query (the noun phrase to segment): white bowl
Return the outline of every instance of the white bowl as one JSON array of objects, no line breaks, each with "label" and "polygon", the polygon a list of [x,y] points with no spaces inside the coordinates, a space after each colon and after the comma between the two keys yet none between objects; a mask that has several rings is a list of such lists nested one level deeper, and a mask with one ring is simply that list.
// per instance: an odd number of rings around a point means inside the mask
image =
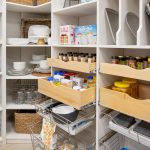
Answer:
[{"label": "white bowl", "polygon": [[35,61],[45,60],[45,55],[32,55],[32,60]]},{"label": "white bowl", "polygon": [[29,42],[28,38],[7,38],[7,44],[12,45],[27,45]]},{"label": "white bowl", "polygon": [[47,60],[41,60],[40,63],[40,68],[44,70],[50,69],[49,68]]},{"label": "white bowl", "polygon": [[50,28],[48,26],[44,25],[33,25],[31,26],[30,27],[28,33],[28,37],[49,37],[50,32]]},{"label": "white bowl", "polygon": [[26,67],[26,62],[13,62],[13,68],[17,71],[21,71],[25,69]]}]

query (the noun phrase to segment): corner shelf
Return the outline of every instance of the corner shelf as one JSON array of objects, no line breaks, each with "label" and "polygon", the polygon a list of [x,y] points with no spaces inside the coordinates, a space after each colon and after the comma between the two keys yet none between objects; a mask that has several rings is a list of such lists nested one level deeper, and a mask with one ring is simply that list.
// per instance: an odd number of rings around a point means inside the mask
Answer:
[{"label": "corner shelf", "polygon": [[135,69],[125,65],[114,64],[108,63],[101,63],[100,66],[100,72],[106,74],[112,75],[125,77],[138,79],[141,80],[150,81],[150,75],[149,77],[150,72],[150,68],[148,68],[140,70]]},{"label": "corner shelf", "polygon": [[125,93],[120,92],[112,90],[110,87],[105,87],[107,88],[100,88],[100,104],[105,107],[109,108],[134,117],[145,121],[150,122],[150,108],[149,110],[150,105],[150,101],[149,99],[143,100],[134,98]]},{"label": "corner shelf", "polygon": [[12,79],[41,79],[46,77],[42,77],[34,76],[30,74],[31,75],[21,76],[11,76],[7,75],[6,78],[7,79],[11,80]]},{"label": "corner shelf", "polygon": [[47,59],[48,61],[49,66],[59,68],[70,70],[71,70],[87,73],[91,73],[95,71],[96,69],[96,63],[79,62],[75,61],[71,61],[65,62],[61,60],[53,58],[49,58]]},{"label": "corner shelf", "polygon": [[60,9],[53,12],[55,14],[63,15],[72,16],[83,16],[91,14],[96,14],[97,2],[98,1],[94,0],[90,2],[84,2],[86,3],[79,4],[72,6]]},{"label": "corner shelf", "polygon": [[57,100],[63,103],[71,106],[77,109],[82,109],[80,108],[91,103],[95,101],[96,97],[95,92],[96,92],[95,87],[90,88],[83,91],[77,91],[71,88],[63,86],[56,86],[52,84],[48,81],[45,79],[39,79],[38,82],[38,90],[40,93]]},{"label": "corner shelf", "polygon": [[35,13],[51,13],[51,2],[48,2],[44,4],[37,6],[31,6],[19,4],[10,2],[6,2],[7,10],[9,11],[16,12],[20,12]]}]

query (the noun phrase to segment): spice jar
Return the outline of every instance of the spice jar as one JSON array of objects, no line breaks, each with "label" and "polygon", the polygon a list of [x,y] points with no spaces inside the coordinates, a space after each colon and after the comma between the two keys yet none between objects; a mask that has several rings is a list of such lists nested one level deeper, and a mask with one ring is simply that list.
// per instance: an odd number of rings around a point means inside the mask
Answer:
[{"label": "spice jar", "polygon": [[150,68],[150,57],[148,57],[148,68]]},{"label": "spice jar", "polygon": [[59,59],[62,60],[63,60],[63,57],[62,53],[59,53]]},{"label": "spice jar", "polygon": [[119,60],[119,64],[124,65],[126,65],[126,57],[122,56],[118,56]]},{"label": "spice jar", "polygon": [[128,60],[128,66],[129,66],[136,69],[136,61],[134,57],[130,56]]},{"label": "spice jar", "polygon": [[114,56],[110,57],[112,58],[112,64],[118,64],[119,62],[118,56]]},{"label": "spice jar", "polygon": [[143,66],[143,59],[140,57],[136,57],[137,65],[137,69],[141,70],[141,69],[145,68]]},{"label": "spice jar", "polygon": [[129,60],[131,56],[126,56],[126,63],[124,64],[129,65]]},{"label": "spice jar", "polygon": [[145,70],[148,66],[148,57],[144,57],[146,58],[143,58],[143,67]]},{"label": "spice jar", "polygon": [[81,55],[81,62],[85,62],[85,55],[83,55],[85,54]]},{"label": "spice jar", "polygon": [[73,61],[73,55],[71,54],[70,53],[68,57],[69,61]]},{"label": "spice jar", "polygon": [[93,53],[92,56],[92,62],[96,62],[96,54]]},{"label": "spice jar", "polygon": [[92,56],[90,54],[88,57],[88,63],[92,63]]},{"label": "spice jar", "polygon": [[85,53],[85,62],[88,62],[88,53]]},{"label": "spice jar", "polygon": [[63,57],[63,61],[67,62],[68,61],[68,57],[67,54],[64,54]]},{"label": "spice jar", "polygon": [[76,54],[74,54],[73,59],[74,61],[78,61],[78,55]]}]

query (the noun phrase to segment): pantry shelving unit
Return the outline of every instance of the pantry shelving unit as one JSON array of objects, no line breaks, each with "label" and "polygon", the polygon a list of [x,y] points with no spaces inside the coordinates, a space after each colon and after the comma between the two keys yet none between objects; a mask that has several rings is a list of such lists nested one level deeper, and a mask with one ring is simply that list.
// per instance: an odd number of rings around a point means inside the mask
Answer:
[{"label": "pantry shelving unit", "polygon": [[[121,79],[121,77],[126,77],[138,79],[140,83],[145,83],[149,84],[150,79],[149,74],[149,69],[140,70],[136,70],[126,66],[117,65],[111,64],[111,56],[127,55],[138,56],[150,56],[149,48],[150,50],[150,18],[145,13],[145,6],[150,0],[93,0],[93,1],[64,8],[64,0],[52,0],[51,2],[38,6],[28,6],[7,2],[4,0],[0,8],[0,28],[4,29],[0,31],[0,56],[4,56],[1,58],[0,77],[0,84],[1,88],[0,115],[1,128],[0,135],[0,142],[7,143],[30,143],[30,136],[27,134],[19,134],[15,132],[14,125],[13,123],[6,119],[11,111],[23,109],[32,110],[36,108],[32,105],[22,104],[24,105],[15,104],[11,95],[6,97],[6,91],[10,88],[9,83],[18,80],[26,80],[39,79],[39,92],[40,92],[59,101],[72,106],[80,110],[85,105],[96,102],[96,123],[94,122],[96,129],[91,125],[87,132],[91,134],[96,134],[96,150],[106,150],[110,149],[112,150],[116,148],[120,149],[123,145],[128,147],[133,150],[137,150],[139,148],[143,150],[149,150],[149,138],[138,136],[138,139],[136,133],[123,128],[116,124],[114,124],[110,118],[106,117],[108,112],[110,113],[110,109],[150,122],[149,100],[145,100],[141,101],[130,97],[128,95],[113,91],[105,87],[112,85],[114,81]],[[51,86],[46,80],[40,77],[35,77],[31,75],[23,76],[10,76],[6,75],[8,69],[13,61],[20,60],[30,62],[32,54],[44,54],[50,56],[51,62],[48,63],[52,68],[52,72],[56,69],[77,71],[84,74],[91,73],[91,71],[88,67],[83,65],[84,69],[80,69],[77,64],[67,64],[61,65],[54,61],[60,52],[66,53],[70,51],[75,52],[97,53],[96,74],[97,82],[96,89],[88,89],[89,91],[80,92],[65,88]],[[6,45],[6,38],[19,38],[20,36],[20,30],[19,32],[21,18],[28,17],[44,17],[49,18],[51,15],[52,25],[51,31],[52,39],[52,45]],[[86,25],[97,24],[97,45],[61,45],[59,42],[59,27],[62,25]],[[105,8],[110,8],[118,11],[119,15],[118,29],[115,35],[116,37],[116,42],[114,42],[111,33],[105,12]],[[126,23],[126,14],[130,11],[134,13],[139,17],[139,27],[136,34],[136,39],[131,33]],[[83,140],[87,137],[83,134],[80,138]],[[7,28],[7,34],[5,33]],[[49,89],[52,89],[50,93]],[[89,130],[93,130],[90,133]]]}]

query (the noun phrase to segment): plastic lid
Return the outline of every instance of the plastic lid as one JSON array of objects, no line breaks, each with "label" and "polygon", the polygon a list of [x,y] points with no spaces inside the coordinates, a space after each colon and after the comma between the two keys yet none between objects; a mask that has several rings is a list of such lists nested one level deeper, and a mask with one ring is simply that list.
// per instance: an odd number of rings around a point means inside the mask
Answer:
[{"label": "plastic lid", "polygon": [[122,88],[126,88],[130,87],[130,84],[121,82],[116,82],[113,84],[117,87]]},{"label": "plastic lid", "polygon": [[59,75],[59,72],[58,71],[54,71],[54,75]]},{"label": "plastic lid", "polygon": [[48,81],[53,81],[55,79],[52,77],[48,77]]},{"label": "plastic lid", "polygon": [[93,80],[93,76],[88,76],[88,80]]},{"label": "plastic lid", "polygon": [[123,150],[128,150],[130,149],[123,147],[125,148],[120,149]]}]

